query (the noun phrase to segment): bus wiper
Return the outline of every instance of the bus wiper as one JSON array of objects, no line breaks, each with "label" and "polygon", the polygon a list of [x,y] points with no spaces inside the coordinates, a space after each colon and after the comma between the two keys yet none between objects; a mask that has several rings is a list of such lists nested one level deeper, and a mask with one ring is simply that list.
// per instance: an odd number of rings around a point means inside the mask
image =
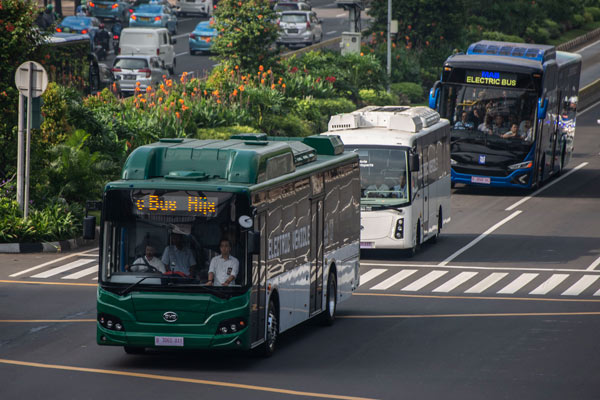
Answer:
[{"label": "bus wiper", "polygon": [[120,297],[121,296],[128,294],[134,288],[139,284],[146,279],[152,277],[150,276],[145,276],[136,282],[127,287],[120,292],[119,293]]}]

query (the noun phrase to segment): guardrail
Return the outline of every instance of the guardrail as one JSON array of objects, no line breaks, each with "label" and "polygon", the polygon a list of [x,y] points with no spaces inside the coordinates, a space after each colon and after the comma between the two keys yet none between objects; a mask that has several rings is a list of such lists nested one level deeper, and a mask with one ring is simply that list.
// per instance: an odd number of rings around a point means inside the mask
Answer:
[{"label": "guardrail", "polygon": [[582,110],[594,104],[600,100],[600,79],[592,83],[587,85],[579,90],[578,101],[578,110]]},{"label": "guardrail", "polygon": [[600,37],[600,28],[598,28],[585,34],[581,36],[575,38],[569,41],[556,46],[556,49],[560,51],[570,51],[576,48],[586,44]]}]

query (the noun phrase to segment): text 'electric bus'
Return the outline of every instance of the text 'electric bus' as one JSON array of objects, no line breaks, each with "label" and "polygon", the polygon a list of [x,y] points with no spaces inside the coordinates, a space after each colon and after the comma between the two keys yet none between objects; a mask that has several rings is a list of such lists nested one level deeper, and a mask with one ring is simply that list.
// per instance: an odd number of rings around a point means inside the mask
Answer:
[{"label": "text 'electric bus'", "polygon": [[128,353],[142,352],[147,348],[260,349],[267,355],[273,352],[277,335],[310,318],[318,316],[326,323],[333,322],[337,303],[349,298],[359,284],[360,179],[358,154],[343,151],[343,144],[337,136],[315,136],[294,140],[276,140],[263,134],[236,135],[228,140],[162,139],[157,143],[140,147],[130,155],[122,171],[122,180],[107,184],[103,198],[100,237],[97,344],[123,346]]},{"label": "text 'electric bus'", "polygon": [[580,55],[555,50],[554,46],[490,41],[480,41],[469,46],[467,53],[452,55],[444,63],[441,78],[430,91],[430,107],[437,109],[442,117],[450,120],[452,137],[451,152],[452,183],[460,183],[470,185],[525,188],[536,187],[542,182],[560,173],[569,161],[573,150],[577,101],[581,66]]},{"label": "text 'electric bus'", "polygon": [[444,224],[450,220],[450,142],[449,121],[440,118],[438,113],[426,107],[370,106],[351,113],[333,116],[330,120],[328,134],[340,135],[346,150],[358,153],[360,159],[361,181],[361,237],[360,244],[362,249],[410,249],[412,255],[425,240],[438,238]]}]

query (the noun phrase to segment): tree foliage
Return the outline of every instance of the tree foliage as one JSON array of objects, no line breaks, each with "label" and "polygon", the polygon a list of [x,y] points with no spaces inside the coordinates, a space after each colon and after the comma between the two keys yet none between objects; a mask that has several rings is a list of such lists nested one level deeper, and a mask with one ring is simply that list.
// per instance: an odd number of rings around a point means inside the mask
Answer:
[{"label": "tree foliage", "polygon": [[218,34],[212,48],[221,64],[233,68],[237,65],[243,73],[247,71],[256,72],[261,65],[274,68],[276,64],[278,51],[273,46],[278,36],[278,27],[275,22],[276,16],[269,4],[269,0],[221,0],[215,13],[215,17],[212,23]]}]

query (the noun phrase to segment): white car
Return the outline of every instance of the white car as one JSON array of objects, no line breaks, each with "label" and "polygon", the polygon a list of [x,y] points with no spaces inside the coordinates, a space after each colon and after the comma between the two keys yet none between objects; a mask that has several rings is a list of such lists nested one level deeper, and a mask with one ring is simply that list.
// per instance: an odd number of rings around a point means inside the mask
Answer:
[{"label": "white car", "polygon": [[214,10],[213,0],[176,0],[176,6],[178,15],[199,14],[206,17],[212,15],[213,15],[213,8]]},{"label": "white car", "polygon": [[278,18],[278,24],[281,29],[277,44],[281,44],[289,46],[296,45],[310,45],[319,42],[323,39],[323,32],[321,20],[317,16],[315,12],[311,11],[283,11]]},{"label": "white car", "polygon": [[114,61],[112,71],[114,77],[118,92],[123,95],[131,95],[135,93],[136,87],[138,87],[143,94],[149,85],[155,87],[163,80],[163,76],[167,74],[167,70],[162,61],[156,56],[117,56]]},{"label": "white car", "polygon": [[164,63],[171,75],[175,73],[176,62],[174,46],[176,40],[171,38],[170,34],[166,28],[126,28],[122,30],[119,45],[119,55],[146,55],[159,57]]}]

